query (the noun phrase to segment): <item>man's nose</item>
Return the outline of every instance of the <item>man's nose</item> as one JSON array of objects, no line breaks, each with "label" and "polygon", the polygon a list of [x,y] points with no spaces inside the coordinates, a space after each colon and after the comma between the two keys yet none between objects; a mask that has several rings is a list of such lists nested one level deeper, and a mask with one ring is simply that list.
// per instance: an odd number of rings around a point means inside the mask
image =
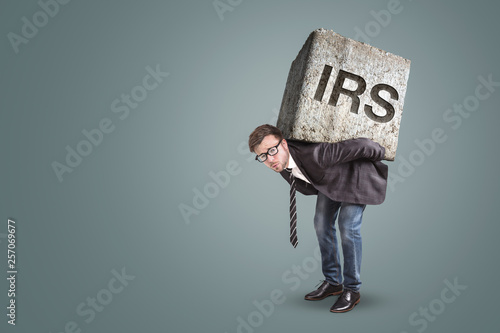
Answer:
[{"label": "man's nose", "polygon": [[273,156],[269,155],[268,154],[268,159],[271,163],[272,162],[275,160],[276,156],[277,155],[271,155]]}]

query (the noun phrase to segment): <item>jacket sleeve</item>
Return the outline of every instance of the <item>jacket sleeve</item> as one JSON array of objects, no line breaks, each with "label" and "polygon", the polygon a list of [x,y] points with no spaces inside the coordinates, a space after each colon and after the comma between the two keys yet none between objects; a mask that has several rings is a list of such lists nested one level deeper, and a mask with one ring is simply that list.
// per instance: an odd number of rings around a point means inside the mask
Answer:
[{"label": "jacket sleeve", "polygon": [[322,143],[315,148],[314,157],[319,165],[323,167],[334,166],[332,165],[348,162],[359,159],[368,159],[372,161],[379,161],[383,159],[385,155],[385,148],[379,144],[367,138],[359,138],[342,141],[338,143]]}]

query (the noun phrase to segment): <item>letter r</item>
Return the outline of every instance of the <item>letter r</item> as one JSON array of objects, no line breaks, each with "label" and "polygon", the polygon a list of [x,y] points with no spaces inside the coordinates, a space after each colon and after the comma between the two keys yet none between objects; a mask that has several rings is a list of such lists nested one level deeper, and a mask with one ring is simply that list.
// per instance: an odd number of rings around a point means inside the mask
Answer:
[{"label": "letter r", "polygon": [[[341,93],[351,98],[352,100],[351,109],[350,111],[357,114],[360,102],[359,95],[363,94],[366,88],[366,81],[362,77],[346,71],[340,70],[338,76],[335,82],[333,90],[328,104],[330,105],[337,106],[338,99]],[[346,78],[354,81],[358,84],[356,90],[348,90],[343,87]]]}]

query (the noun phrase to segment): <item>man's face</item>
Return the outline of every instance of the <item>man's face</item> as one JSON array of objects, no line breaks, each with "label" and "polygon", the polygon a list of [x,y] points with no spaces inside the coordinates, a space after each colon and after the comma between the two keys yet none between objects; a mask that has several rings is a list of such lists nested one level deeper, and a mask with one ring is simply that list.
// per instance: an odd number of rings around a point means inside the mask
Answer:
[{"label": "man's face", "polygon": [[[278,153],[273,156],[267,155],[267,159],[263,163],[268,167],[277,172],[281,172],[288,166],[289,156],[289,152],[286,140],[284,138],[278,147]],[[272,135],[267,135],[262,141],[255,149],[255,154],[259,155],[263,153],[267,153],[270,148],[275,146],[279,143],[279,139]]]}]

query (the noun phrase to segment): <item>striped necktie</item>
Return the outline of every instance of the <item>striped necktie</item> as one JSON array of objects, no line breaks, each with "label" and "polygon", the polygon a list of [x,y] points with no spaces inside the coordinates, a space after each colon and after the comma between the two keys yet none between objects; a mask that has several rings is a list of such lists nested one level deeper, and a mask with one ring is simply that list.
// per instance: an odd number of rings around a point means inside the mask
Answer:
[{"label": "striped necktie", "polygon": [[291,170],[287,169],[290,173],[291,186],[290,189],[290,241],[294,248],[298,245],[297,231],[296,228],[297,224],[296,205],[296,193],[295,178]]}]

